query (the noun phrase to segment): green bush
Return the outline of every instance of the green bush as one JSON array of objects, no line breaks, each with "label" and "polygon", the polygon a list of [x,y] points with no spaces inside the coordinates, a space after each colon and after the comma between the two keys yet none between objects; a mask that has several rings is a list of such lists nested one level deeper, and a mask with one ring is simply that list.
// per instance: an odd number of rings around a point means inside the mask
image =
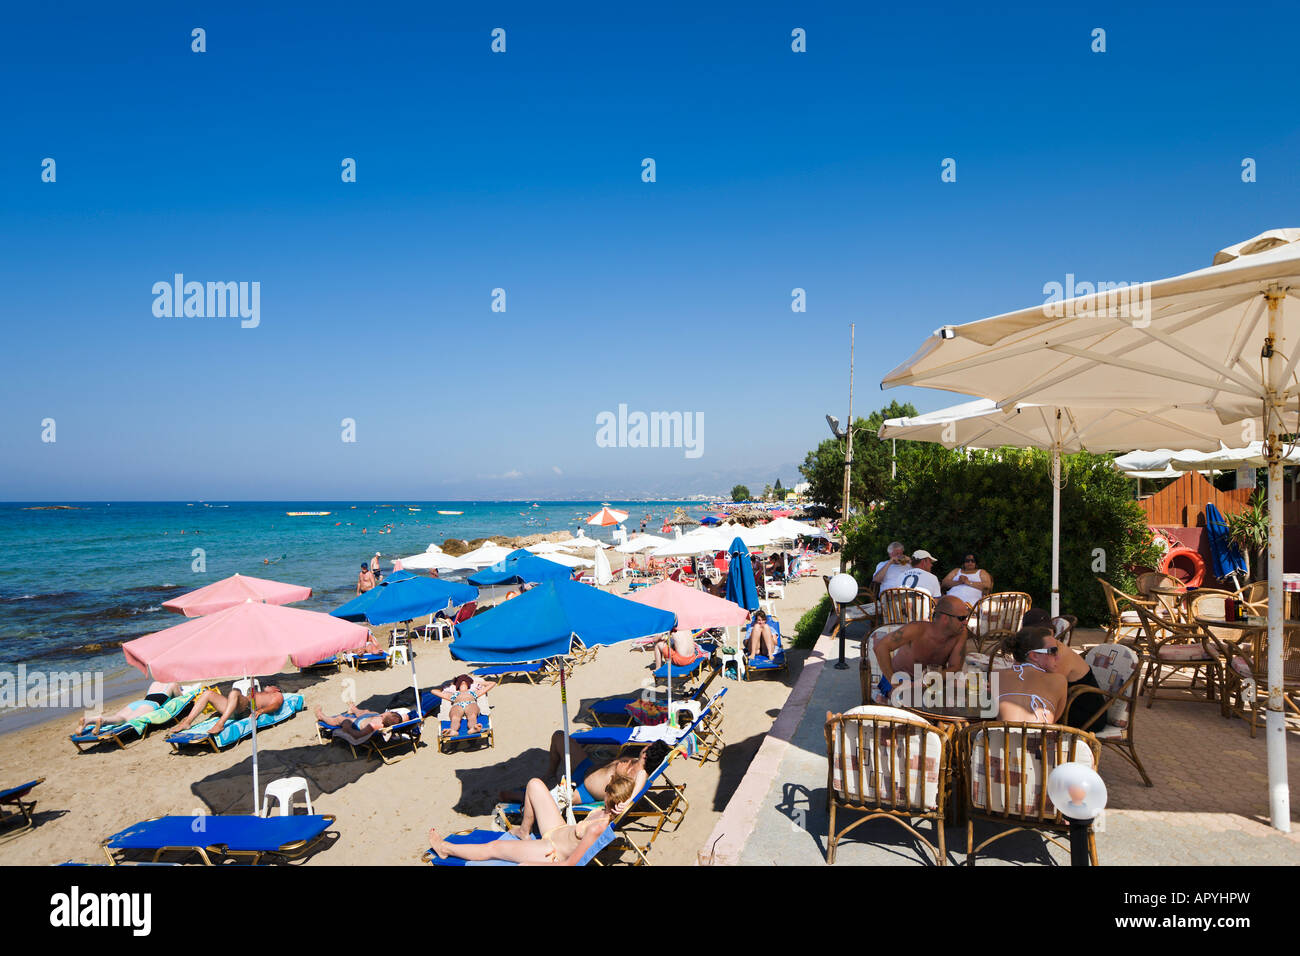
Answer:
[{"label": "green bush", "polygon": [[[909,550],[926,549],[937,558],[933,572],[941,578],[957,566],[963,551],[973,550],[994,580],[995,591],[1027,591],[1037,607],[1050,607],[1052,502],[1050,454],[1044,451],[1003,448],[995,452],[974,451],[967,457],[933,458],[899,476],[888,497],[851,530],[847,550],[860,581],[868,577],[892,540],[902,540]],[[1100,575],[1126,591],[1134,590],[1133,566],[1154,566],[1157,556],[1143,512],[1132,499],[1127,479],[1110,465],[1107,457],[1081,453],[1063,458],[1064,486],[1061,493],[1061,611],[1076,615],[1084,626],[1093,626],[1107,618],[1105,598],[1095,579]]]},{"label": "green bush", "polygon": [[826,622],[832,608],[832,604],[829,595],[823,595],[822,599],[802,616],[796,625],[793,647],[807,649],[812,648],[824,630]]}]

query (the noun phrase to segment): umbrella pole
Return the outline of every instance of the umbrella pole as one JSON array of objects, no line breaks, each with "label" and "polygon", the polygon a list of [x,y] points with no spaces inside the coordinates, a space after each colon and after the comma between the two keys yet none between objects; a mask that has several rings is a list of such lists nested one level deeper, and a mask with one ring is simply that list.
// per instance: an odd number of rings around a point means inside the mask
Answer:
[{"label": "umbrella pole", "polygon": [[1060,616],[1059,566],[1060,562],[1060,547],[1061,441],[1060,433],[1061,423],[1061,411],[1057,408],[1056,432],[1052,462],[1053,508],[1051,593],[1050,606],[1052,618]]},{"label": "umbrella pole", "polygon": [[[576,785],[572,778],[567,701],[567,691],[565,675],[565,661],[562,657],[559,662],[560,670],[560,681],[564,742],[564,754],[565,778],[571,794],[576,789]],[[572,807],[572,796],[565,807],[566,819],[571,825],[576,822]]]},{"label": "umbrella pole", "polygon": [[1267,669],[1268,706],[1265,729],[1266,735],[1271,818],[1272,826],[1282,832],[1291,832],[1290,820],[1285,718],[1283,711],[1283,549],[1282,500],[1283,468],[1281,460],[1282,407],[1278,395],[1283,363],[1279,308],[1284,291],[1273,285],[1267,292],[1269,327],[1265,350],[1268,361],[1268,378],[1264,408],[1264,431],[1267,442],[1268,479],[1268,620]]},{"label": "umbrella pole", "polygon": [[258,770],[257,721],[254,679],[245,677],[251,681],[249,686],[250,702],[250,718],[252,726],[252,776],[253,798],[253,816],[260,816]]},{"label": "umbrella pole", "polygon": [[417,712],[417,717],[422,720],[424,716],[422,709],[415,665],[413,647],[408,645],[408,650],[407,655],[410,662],[412,674],[412,680]]}]

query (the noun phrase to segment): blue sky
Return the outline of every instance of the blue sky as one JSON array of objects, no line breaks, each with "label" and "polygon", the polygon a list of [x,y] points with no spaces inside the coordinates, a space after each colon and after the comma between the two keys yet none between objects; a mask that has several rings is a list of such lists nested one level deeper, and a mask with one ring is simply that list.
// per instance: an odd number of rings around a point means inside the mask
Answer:
[{"label": "blue sky", "polygon": [[[479,497],[726,491],[732,482],[797,481],[794,466],[825,435],[824,412],[846,415],[848,323],[857,322],[856,412],[899,398],[931,410],[960,398],[921,390],[878,391],[880,377],[911,354],[931,329],[1041,302],[1046,281],[1146,280],[1208,265],[1215,249],[1299,220],[1300,130],[1285,64],[1262,40],[1294,32],[1300,13],[1281,5],[1238,17],[1206,5],[896,9],[789,5],[507,5],[194,3],[15,7],[0,42],[5,148],[0,151],[0,272],[3,324],[0,499]],[[260,326],[242,330],[234,319],[154,317],[152,285],[179,272],[191,280],[260,282]],[[596,415],[624,403],[632,410],[704,413],[703,450],[597,447]],[[357,183],[340,181],[342,158],[356,158]],[[191,52],[191,28],[206,29],[207,53]],[[790,51],[793,28],[807,30],[807,53]],[[1242,158],[1256,160],[1258,182],[1241,182]],[[494,27],[506,29],[506,54],[489,50]],[[655,158],[657,182],[641,182],[642,158]],[[793,288],[806,289],[807,312],[791,313]],[[945,157],[957,160],[957,182],[940,182]],[[43,158],[56,159],[57,182],[41,182]],[[492,289],[506,289],[507,311],[491,312]],[[1106,29],[1106,53],[1090,52],[1095,27]],[[356,443],[341,441],[343,418],[356,420]],[[41,442],[44,418],[56,420],[56,442]]]}]

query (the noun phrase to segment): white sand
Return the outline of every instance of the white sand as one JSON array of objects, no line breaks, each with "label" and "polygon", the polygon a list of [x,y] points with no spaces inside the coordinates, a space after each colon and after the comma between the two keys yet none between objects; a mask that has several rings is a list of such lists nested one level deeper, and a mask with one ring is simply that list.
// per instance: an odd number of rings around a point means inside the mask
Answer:
[{"label": "white sand", "polygon": [[[378,703],[410,684],[410,669],[397,668],[317,676],[284,675],[279,686],[305,694],[307,710],[259,736],[260,783],[295,774],[308,778],[315,812],[336,815],[333,842],[307,859],[308,865],[415,864],[426,845],[431,824],[446,832],[488,825],[500,789],[519,788],[546,769],[548,739],[561,724],[559,686],[508,683],[491,693],[495,748],[443,755],[434,746],[431,723],[418,754],[392,765],[354,757],[344,744],[319,745],[311,712],[319,704],[328,714],[342,709],[344,680],[355,680],[355,696],[363,705]],[[0,735],[0,788],[43,776],[47,781],[35,790],[37,827],[24,833],[0,830],[0,865],[44,865],[70,861],[102,862],[99,841],[132,823],[158,816],[196,812],[247,813],[252,809],[251,746],[246,740],[223,754],[173,755],[162,730],[122,751],[102,749],[78,755],[67,738],[73,722],[63,719]],[[797,678],[806,652],[792,651],[787,673],[745,683],[716,679],[712,690],[728,687],[722,727],[726,750],[706,765],[679,756],[668,773],[674,782],[685,785],[690,808],[678,831],[662,833],[650,858],[654,864],[691,865]],[[595,661],[576,668],[568,682],[571,721],[591,699],[636,692],[648,674],[649,655],[616,645],[601,649]],[[819,575],[793,583],[775,609],[789,642],[799,617],[826,593]],[[421,686],[443,681],[469,668],[452,658],[446,645],[415,643]],[[824,556],[818,566],[830,574],[839,559]]]}]

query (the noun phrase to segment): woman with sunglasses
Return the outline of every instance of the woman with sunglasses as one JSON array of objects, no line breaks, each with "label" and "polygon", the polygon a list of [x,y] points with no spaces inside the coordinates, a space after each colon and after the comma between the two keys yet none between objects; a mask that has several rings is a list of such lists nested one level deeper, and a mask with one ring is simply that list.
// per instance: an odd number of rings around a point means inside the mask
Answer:
[{"label": "woman with sunglasses", "polygon": [[[1088,663],[1070,647],[1056,639],[1054,634],[1044,642],[1044,647],[1055,648],[1055,655],[1050,652],[1045,656],[1052,657],[1050,670],[1065,677],[1067,681],[1067,695],[1078,686],[1086,686],[1101,689]],[[1101,713],[1094,722],[1085,729],[1094,734],[1107,726],[1106,699],[1100,694],[1086,693],[1072,703],[1060,722],[1068,726],[1082,728],[1095,716]],[[1041,626],[1050,629],[1050,618],[1045,610],[1034,608],[1026,613],[1022,623],[1022,627]]]},{"label": "woman with sunglasses", "polygon": [[1058,654],[1051,630],[1045,627],[1027,627],[1020,630],[1004,642],[1004,650],[1010,652],[1015,662],[1010,668],[996,670],[1000,721],[1056,724],[1063,715],[1068,694],[1066,677],[1055,672]]},{"label": "woman with sunglasses", "polygon": [[979,567],[976,554],[967,551],[963,556],[961,566],[952,570],[942,581],[942,585],[946,592],[973,606],[984,596],[993,590],[993,581],[990,574]]}]

